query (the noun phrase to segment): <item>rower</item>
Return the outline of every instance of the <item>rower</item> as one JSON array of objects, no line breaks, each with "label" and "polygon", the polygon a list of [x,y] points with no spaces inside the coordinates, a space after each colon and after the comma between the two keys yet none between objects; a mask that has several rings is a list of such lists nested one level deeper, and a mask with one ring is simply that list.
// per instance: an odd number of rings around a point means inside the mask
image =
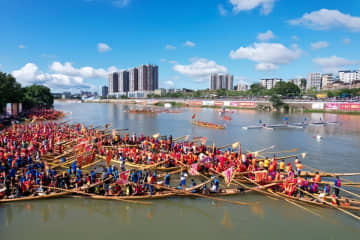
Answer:
[{"label": "rower", "polygon": [[[195,187],[196,185],[195,181],[193,180],[195,179],[191,179],[191,187]],[[193,188],[192,193],[197,193],[197,191],[198,190],[194,189]]]},{"label": "rower", "polygon": [[285,168],[285,162],[283,159],[279,164],[279,166],[280,172],[284,172]]},{"label": "rower", "polygon": [[[296,164],[295,165],[297,173],[297,176],[300,176],[301,174],[302,168],[303,170],[303,164],[302,166],[301,161],[298,160]],[[297,156],[296,159],[298,159]]]},{"label": "rower", "polygon": [[327,197],[328,196],[330,195],[330,185],[326,184],[324,187],[324,190],[323,190]]},{"label": "rower", "polygon": [[165,186],[169,186],[170,184],[170,176],[168,172],[167,172],[164,178],[164,184]]},{"label": "rower", "polygon": [[336,197],[339,197],[340,189],[341,185],[341,181],[339,177],[340,176],[336,176],[336,180],[334,182],[334,186],[335,186],[334,190]]},{"label": "rower", "polygon": [[186,186],[186,178],[185,173],[183,173],[180,178],[180,184],[182,187],[183,188],[187,187]]},{"label": "rower", "polygon": [[318,183],[321,182],[321,177],[319,173],[320,172],[316,172],[315,177],[314,175],[313,181]]}]

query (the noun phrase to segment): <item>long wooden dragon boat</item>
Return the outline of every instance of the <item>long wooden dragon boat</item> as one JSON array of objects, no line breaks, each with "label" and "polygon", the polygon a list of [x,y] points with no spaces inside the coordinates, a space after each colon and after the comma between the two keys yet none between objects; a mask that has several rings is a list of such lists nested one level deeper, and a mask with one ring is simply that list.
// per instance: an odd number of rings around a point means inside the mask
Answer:
[{"label": "long wooden dragon boat", "polygon": [[212,123],[204,122],[196,120],[193,120],[192,123],[193,125],[198,126],[210,128],[222,130],[226,129],[225,128],[225,126],[223,125],[216,124]]},{"label": "long wooden dragon boat", "polygon": [[0,199],[0,203],[6,203],[22,201],[39,200],[45,199],[56,198],[71,194],[72,193],[66,192],[61,192],[59,193],[50,193],[45,195],[33,196],[22,197],[18,198],[14,198]]}]

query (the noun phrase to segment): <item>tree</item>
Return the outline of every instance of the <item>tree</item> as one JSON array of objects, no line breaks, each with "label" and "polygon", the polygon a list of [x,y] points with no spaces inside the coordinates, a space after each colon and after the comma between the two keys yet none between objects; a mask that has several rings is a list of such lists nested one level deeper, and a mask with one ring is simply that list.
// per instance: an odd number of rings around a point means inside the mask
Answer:
[{"label": "tree", "polygon": [[275,86],[272,93],[287,97],[294,96],[298,96],[300,93],[300,88],[296,85],[294,83],[288,82],[278,82]]},{"label": "tree", "polygon": [[31,85],[33,86],[25,87],[24,90],[24,97],[23,101],[25,109],[29,109],[35,107],[52,107],[53,105],[54,100],[49,88],[44,86],[38,85]]},{"label": "tree", "polygon": [[275,95],[272,95],[270,99],[268,100],[272,103],[273,107],[277,109],[278,111],[284,104],[279,96],[274,94]]},{"label": "tree", "polygon": [[2,72],[0,72],[0,112],[3,110],[4,106],[8,103],[18,103],[22,101],[23,97],[23,91],[20,84],[16,82],[16,80],[11,74],[7,74]]},{"label": "tree", "polygon": [[300,88],[303,90],[307,89],[306,88],[307,80],[304,78],[303,77],[300,81]]}]

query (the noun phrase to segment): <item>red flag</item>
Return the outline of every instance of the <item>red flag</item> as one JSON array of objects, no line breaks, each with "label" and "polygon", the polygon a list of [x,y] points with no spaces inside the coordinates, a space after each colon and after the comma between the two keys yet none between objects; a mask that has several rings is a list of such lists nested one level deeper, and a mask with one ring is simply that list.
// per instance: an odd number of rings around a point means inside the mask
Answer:
[{"label": "red flag", "polygon": [[201,141],[202,145],[205,145],[207,140],[207,137],[203,137],[202,139],[201,137]]},{"label": "red flag", "polygon": [[196,114],[195,113],[192,115],[192,119],[195,119],[196,118]]},{"label": "red flag", "polygon": [[260,182],[264,181],[265,180],[267,175],[267,171],[265,170],[263,171],[258,171],[254,172],[255,176],[255,181],[259,183]]},{"label": "red flag", "polygon": [[118,184],[127,184],[128,182],[128,178],[130,174],[130,170],[126,170],[128,171],[122,172],[119,174],[119,179],[117,181]]}]

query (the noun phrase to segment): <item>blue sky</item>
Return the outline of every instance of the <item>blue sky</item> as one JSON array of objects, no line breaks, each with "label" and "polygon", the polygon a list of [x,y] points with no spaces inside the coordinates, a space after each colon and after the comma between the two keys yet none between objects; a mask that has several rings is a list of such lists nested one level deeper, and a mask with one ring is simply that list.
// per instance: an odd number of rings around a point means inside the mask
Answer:
[{"label": "blue sky", "polygon": [[35,83],[46,84],[55,91],[87,89],[89,88],[97,90],[99,86],[107,84],[106,74],[110,71],[124,69],[147,63],[158,64],[160,87],[192,88],[201,89],[208,87],[208,75],[212,72],[227,72],[235,75],[235,82],[256,82],[263,77],[280,77],[284,79],[305,76],[311,71],[328,72],[335,72],[340,69],[359,69],[360,59],[360,2],[356,0],[331,1],[325,0],[305,0],[301,1],[285,0],[145,0],[10,0],[0,0],[0,26],[2,33],[0,40],[0,71],[12,73],[24,85]]}]

